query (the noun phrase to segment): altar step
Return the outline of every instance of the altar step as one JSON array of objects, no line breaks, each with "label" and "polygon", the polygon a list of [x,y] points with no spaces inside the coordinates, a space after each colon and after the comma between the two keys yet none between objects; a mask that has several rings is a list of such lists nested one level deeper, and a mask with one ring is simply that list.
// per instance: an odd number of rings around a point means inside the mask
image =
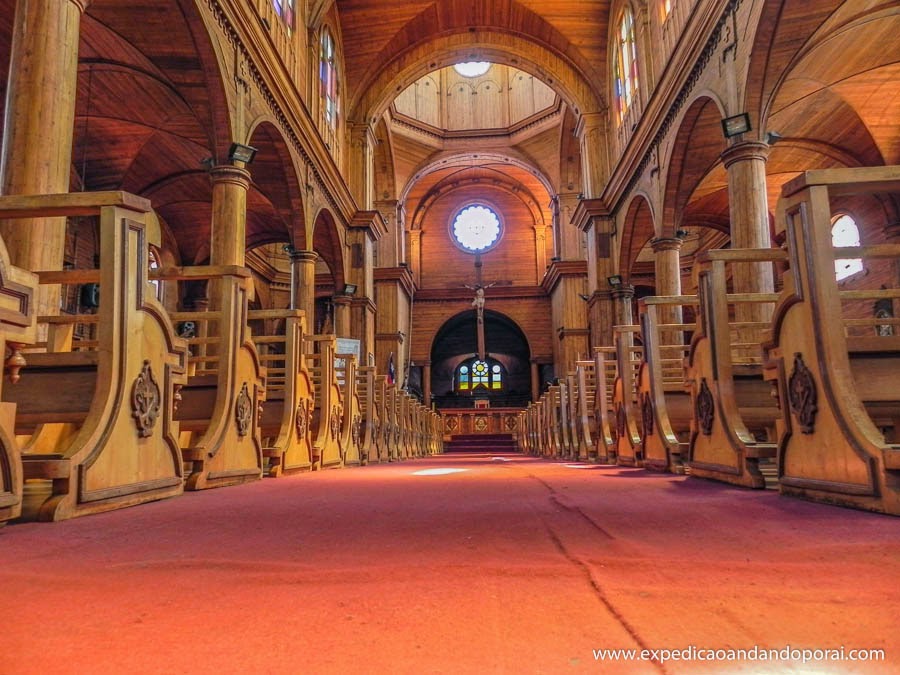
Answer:
[{"label": "altar step", "polygon": [[511,434],[462,434],[452,436],[450,440],[445,443],[444,452],[452,452],[493,453],[513,453],[518,452],[517,442]]}]

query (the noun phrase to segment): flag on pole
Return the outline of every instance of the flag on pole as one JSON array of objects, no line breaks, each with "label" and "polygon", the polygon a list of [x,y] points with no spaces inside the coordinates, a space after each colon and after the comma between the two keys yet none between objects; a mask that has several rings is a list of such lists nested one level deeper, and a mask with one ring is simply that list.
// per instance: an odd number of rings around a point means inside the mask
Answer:
[{"label": "flag on pole", "polygon": [[391,351],[387,368],[387,382],[392,385],[395,384],[395,374],[394,355]]}]

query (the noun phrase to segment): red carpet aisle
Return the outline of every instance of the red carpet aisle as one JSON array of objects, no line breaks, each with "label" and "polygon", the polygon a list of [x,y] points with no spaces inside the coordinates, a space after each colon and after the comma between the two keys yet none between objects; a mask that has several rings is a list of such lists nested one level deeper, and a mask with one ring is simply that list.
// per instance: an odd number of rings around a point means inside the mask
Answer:
[{"label": "red carpet aisle", "polygon": [[[701,481],[612,467],[583,468],[525,458],[455,455],[401,464],[307,475],[218,490],[63,523],[12,525],[0,530],[0,596],[4,601],[0,634],[0,673],[491,673],[778,673],[900,673],[900,520],[818,505]],[[591,650],[607,648],[680,649],[691,645],[703,648],[885,648],[888,660],[880,664],[827,663],[790,666],[770,663],[596,662]]]}]

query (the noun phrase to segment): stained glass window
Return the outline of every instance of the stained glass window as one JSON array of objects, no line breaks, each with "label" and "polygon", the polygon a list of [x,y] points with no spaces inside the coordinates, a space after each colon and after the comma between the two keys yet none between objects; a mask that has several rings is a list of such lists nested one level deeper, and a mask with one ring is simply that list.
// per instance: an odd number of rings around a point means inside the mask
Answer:
[{"label": "stained glass window", "polygon": [[[832,244],[836,247],[849,247],[860,246],[859,229],[853,218],[848,215],[842,215],[834,219],[832,229]],[[855,259],[835,259],[835,276],[838,281],[864,270],[861,258]]]},{"label": "stained glass window", "polygon": [[638,74],[636,45],[633,14],[630,9],[626,7],[618,24],[617,43],[615,55],[615,96],[617,108],[617,117],[619,125],[623,122],[625,114],[631,105],[637,93],[638,81]]},{"label": "stained glass window", "polygon": [[483,361],[477,358],[465,361],[457,370],[457,391],[466,392],[478,390],[503,391],[504,372],[500,364],[491,359]]},{"label": "stained glass window", "polygon": [[289,34],[293,31],[295,11],[295,0],[272,0],[276,12],[282,20]]},{"label": "stained glass window", "polygon": [[472,205],[459,212],[454,221],[452,227],[453,235],[459,245],[469,251],[476,252],[485,250],[496,242],[500,234],[500,224],[499,219],[494,211],[484,205]]},{"label": "stained glass window", "polygon": [[338,109],[338,83],[335,53],[335,45],[333,37],[328,30],[324,29],[321,36],[320,45],[320,76],[323,111],[323,118],[327,127],[333,132],[337,127]]}]

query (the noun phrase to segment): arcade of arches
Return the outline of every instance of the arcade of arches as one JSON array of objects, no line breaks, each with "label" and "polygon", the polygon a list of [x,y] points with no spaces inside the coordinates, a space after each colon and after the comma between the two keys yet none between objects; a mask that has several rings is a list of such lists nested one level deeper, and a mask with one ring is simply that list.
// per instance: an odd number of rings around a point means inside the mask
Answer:
[{"label": "arcade of arches", "polygon": [[[409,456],[447,450],[459,430],[507,433],[526,454],[611,466],[646,467],[684,481],[713,480],[894,515],[900,514],[900,392],[885,374],[900,361],[900,127],[900,12],[896,2],[868,0],[392,0],[0,0],[0,202],[0,329],[19,384],[4,383],[0,523],[21,511],[23,485],[43,492],[31,516],[49,521],[282,473],[397,459],[388,446],[403,435]],[[178,423],[154,452],[176,466],[173,478],[153,474],[149,452],[122,465],[93,448],[80,455],[64,448],[96,418],[74,400],[98,395],[119,372],[103,352],[112,350],[159,402],[151,414],[128,413],[111,434],[156,434],[155,421]],[[142,312],[160,326],[158,365],[127,346],[158,344],[130,318],[104,319],[114,273],[102,271],[121,258],[119,267],[154,283],[159,302]],[[58,350],[90,378],[51,420],[49,394],[27,395],[28,375]],[[350,370],[322,383],[333,356],[324,346],[355,351],[360,384],[358,410],[341,391]],[[104,209],[125,208],[142,245],[129,268],[128,242],[104,238]],[[374,420],[377,383],[411,411],[405,421]],[[208,464],[246,451],[245,437],[255,439],[253,471]],[[279,429],[312,436],[293,466]],[[285,405],[283,427],[265,417],[307,386],[309,403]],[[309,368],[292,361],[289,333],[296,322]],[[117,385],[121,400],[144,404],[131,373]],[[744,420],[732,428],[718,418],[731,410]],[[33,324],[6,319],[27,306]],[[305,369],[308,384],[294,383],[294,368]],[[816,240],[810,222],[833,230]],[[141,281],[128,302],[145,302]],[[96,469],[116,482],[85,478]],[[148,495],[129,490],[143,480]]]}]

